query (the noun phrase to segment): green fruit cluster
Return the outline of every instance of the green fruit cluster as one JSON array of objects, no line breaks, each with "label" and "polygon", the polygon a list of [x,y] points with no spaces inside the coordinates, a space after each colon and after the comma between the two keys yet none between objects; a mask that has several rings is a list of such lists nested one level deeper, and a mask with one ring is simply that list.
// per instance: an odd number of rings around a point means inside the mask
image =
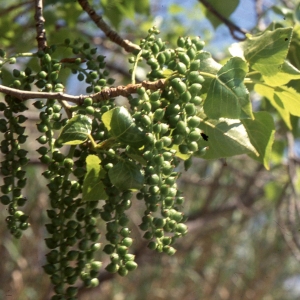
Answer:
[{"label": "green fruit cluster", "polygon": [[71,69],[73,74],[77,74],[77,78],[80,82],[84,81],[88,85],[86,89],[86,93],[96,93],[101,91],[105,87],[113,84],[115,80],[109,77],[109,72],[104,68],[106,67],[105,56],[101,55],[95,56],[97,53],[97,48],[92,48],[90,44],[86,42],[82,43],[76,39],[72,44],[69,39],[65,39],[65,46],[71,49],[73,54],[81,57],[77,57],[72,63],[67,64]]},{"label": "green fruit cluster", "polygon": [[2,204],[8,206],[7,210],[9,215],[6,219],[8,229],[16,238],[20,238],[23,230],[27,229],[29,225],[28,218],[18,207],[24,206],[27,200],[22,194],[22,190],[26,184],[26,172],[24,168],[28,162],[27,153],[29,152],[21,147],[27,141],[27,135],[25,135],[25,127],[21,125],[28,119],[21,113],[27,110],[27,107],[22,102],[9,96],[5,96],[5,102],[0,102],[0,111],[3,111],[4,118],[0,119],[0,132],[3,133],[4,137],[0,145],[0,150],[5,158],[1,162],[0,171],[3,177],[4,184],[1,187],[1,193],[0,200]]},{"label": "green fruit cluster", "polygon": [[[102,251],[111,257],[105,270],[124,276],[138,267],[130,248],[135,240],[131,237],[130,222],[127,212],[134,200],[132,189],[136,190],[136,200],[144,202],[145,207],[139,227],[148,243],[150,249],[172,255],[176,252],[173,242],[187,233],[186,218],[182,211],[184,199],[177,187],[176,182],[180,175],[178,165],[183,158],[186,171],[192,164],[192,156],[203,151],[203,137],[208,138],[199,130],[200,120],[198,113],[202,105],[202,86],[204,79],[199,72],[201,65],[200,57],[204,44],[199,38],[178,38],[177,49],[167,49],[166,44],[156,35],[160,32],[155,28],[150,29],[147,37],[141,41],[141,51],[130,58],[129,62],[134,64],[133,73],[140,60],[145,60],[151,69],[147,77],[152,81],[165,77],[165,86],[158,90],[148,90],[143,87],[138,89],[136,96],[128,96],[130,109],[123,111],[116,107],[113,99],[95,103],[91,97],[84,98],[83,102],[68,108],[68,113],[79,120],[87,120],[91,126],[84,133],[84,138],[69,147],[67,152],[64,139],[57,139],[58,134],[73,123],[67,118],[63,118],[63,103],[51,99],[35,101],[33,106],[40,111],[37,129],[42,135],[37,139],[40,146],[36,151],[40,155],[39,159],[47,168],[42,174],[48,180],[49,206],[46,212],[49,222],[45,225],[49,236],[44,240],[49,251],[44,269],[50,277],[55,293],[51,300],[76,298],[78,279],[88,287],[98,286],[98,274],[102,263],[95,257],[100,248],[99,224],[106,223],[105,244]],[[61,82],[60,73],[62,67],[70,69],[73,74],[77,74],[77,79],[88,84],[87,93],[97,92],[114,83],[105,67],[104,56],[96,55],[97,49],[92,47],[87,43],[66,39],[63,46],[72,51],[75,58],[58,60],[53,56],[57,47],[52,46],[36,53],[40,69],[36,72],[28,68],[23,71],[13,70],[13,78],[12,87],[29,90],[33,84],[44,92],[64,92],[64,86]],[[7,96],[6,103],[0,103],[0,110],[4,112],[5,119],[0,119],[0,131],[4,133],[5,138],[1,143],[1,152],[5,155],[5,159],[1,164],[1,171],[4,176],[4,184],[1,188],[2,193],[1,202],[9,207],[8,227],[15,236],[20,237],[20,230],[28,227],[27,218],[17,207],[26,203],[19,190],[26,184],[25,173],[22,168],[27,163],[26,152],[19,146],[26,141],[23,127],[19,125],[26,119],[21,113],[26,107]],[[91,156],[97,156],[99,160],[97,167],[101,174],[95,174],[102,198],[94,195],[92,200],[84,200],[84,187],[87,180],[94,180],[88,176],[87,158]],[[131,186],[114,179],[118,171],[127,176]],[[118,125],[107,124],[109,117]],[[84,130],[85,126],[78,125],[75,130]],[[13,63],[14,60],[6,58],[6,62]]]}]

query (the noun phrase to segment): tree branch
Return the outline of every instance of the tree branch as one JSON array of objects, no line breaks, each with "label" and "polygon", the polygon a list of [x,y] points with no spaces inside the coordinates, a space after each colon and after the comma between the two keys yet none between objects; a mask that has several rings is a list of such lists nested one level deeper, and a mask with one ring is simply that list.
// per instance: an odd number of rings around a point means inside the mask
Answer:
[{"label": "tree branch", "polygon": [[46,32],[44,28],[44,24],[45,20],[43,16],[43,1],[41,0],[35,0],[35,17],[36,23],[37,37],[36,37],[38,45],[38,49],[41,50],[45,49],[47,47]]},{"label": "tree branch", "polygon": [[131,94],[135,94],[139,88],[143,87],[147,89],[154,90],[158,90],[164,88],[166,83],[166,79],[160,79],[154,82],[148,81],[144,81],[138,84],[130,84],[126,86],[122,86],[106,88],[100,92],[94,94],[86,95],[75,96],[59,92],[54,93],[25,91],[12,88],[0,85],[0,92],[12,96],[21,100],[21,101],[25,101],[29,99],[52,99],[63,100],[67,101],[81,105],[86,97],[92,98],[96,102],[104,101],[119,96],[129,97]]},{"label": "tree branch", "polygon": [[[245,34],[246,36],[247,31],[239,27],[231,21],[226,18],[221,14],[206,0],[197,0],[201,3],[214,15],[225,24],[228,28],[233,38],[242,41],[246,39]],[[238,32],[244,35],[244,37],[242,38],[236,35],[236,32]]]},{"label": "tree branch", "polygon": [[94,22],[105,34],[110,40],[119,45],[123,48],[128,52],[133,52],[138,50],[138,52],[141,48],[137,45],[127,40],[122,39],[117,32],[113,31],[109,26],[103,19],[101,15],[100,17],[90,5],[89,6],[88,0],[78,0],[78,2],[81,6],[88,14],[90,17]]}]

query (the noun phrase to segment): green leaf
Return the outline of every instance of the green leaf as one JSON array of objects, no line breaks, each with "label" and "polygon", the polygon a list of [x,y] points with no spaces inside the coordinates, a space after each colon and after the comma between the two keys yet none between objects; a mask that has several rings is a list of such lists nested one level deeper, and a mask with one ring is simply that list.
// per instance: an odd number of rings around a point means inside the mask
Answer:
[{"label": "green leaf", "polygon": [[[208,0],[209,4],[218,12],[224,17],[229,20],[230,15],[233,13],[239,4],[239,0],[234,0],[226,1],[226,5],[225,6],[223,1],[215,0]],[[215,16],[207,7],[203,5],[202,8],[203,9],[206,16],[213,26],[216,28],[223,23],[220,19]]]},{"label": "green leaf", "polygon": [[281,70],[281,66],[284,62],[286,58],[288,51],[292,35],[293,30],[290,26],[290,28],[279,28],[273,31],[268,31],[268,30],[261,34],[254,36],[247,35],[248,39],[244,42],[239,43],[238,46],[236,43],[230,50],[231,54],[240,56],[242,58],[242,54],[246,60],[249,64],[251,68],[262,73],[264,75],[269,76],[273,76]]},{"label": "green leaf", "polygon": [[71,145],[77,145],[82,143],[86,141],[91,132],[92,128],[92,120],[88,117],[84,115],[76,115],[76,116],[70,119],[68,123],[64,126],[58,138],[59,141],[64,144]]},{"label": "green leaf", "polygon": [[102,115],[102,120],[106,128],[110,131],[111,135],[115,138],[120,142],[130,145],[136,148],[139,148],[144,145],[145,134],[136,126],[134,121],[127,109],[124,107],[117,107],[107,112]]},{"label": "green leaf", "polygon": [[128,161],[121,161],[119,162],[112,168],[108,171],[108,174],[112,184],[116,186],[120,191],[131,190],[138,190],[143,186],[144,180],[144,176],[141,171],[140,167],[134,163],[127,160]]},{"label": "green leaf", "polygon": [[105,187],[101,179],[105,177],[106,172],[103,168],[102,170],[101,165],[100,166],[101,161],[99,157],[95,155],[89,155],[86,159],[86,164],[87,172],[84,179],[83,186],[83,195],[82,197],[83,201],[91,201],[104,200],[108,199],[108,195],[106,194]]},{"label": "green leaf", "polygon": [[[218,63],[212,58],[210,53],[208,52],[202,51],[196,55],[195,59],[200,59],[200,71],[203,72],[208,73],[213,75],[219,73],[217,72],[221,69],[222,65]],[[206,75],[205,80],[203,84],[202,82],[202,88],[201,92],[203,93],[206,93],[209,88],[210,84],[213,79],[214,78],[208,77]],[[205,77],[205,74],[203,74],[204,75]]]},{"label": "green leaf", "polygon": [[204,155],[200,157],[207,159],[215,159],[229,157],[242,154],[247,154],[252,153],[255,155],[260,155],[255,148],[251,143],[246,130],[240,120],[236,120],[221,118],[218,120],[214,120],[208,119],[204,114],[200,113],[198,115],[202,120],[199,127],[208,137],[208,141],[201,140],[199,144],[199,148],[208,146],[209,147]]},{"label": "green leaf", "polygon": [[218,72],[216,78],[211,81],[207,96],[204,102],[204,111],[207,116],[212,119],[216,119],[223,117],[232,119],[249,118],[249,117],[253,118],[250,100],[248,91],[243,83],[245,76],[248,71],[247,64],[240,57],[232,57]]},{"label": "green leaf", "polygon": [[284,86],[278,87],[274,87],[268,86],[261,84],[255,84],[255,91],[267,98],[270,102],[278,111],[282,117],[289,129],[293,128],[290,121],[290,114],[296,116],[300,116],[300,100],[299,95],[293,88]]},{"label": "green leaf", "polygon": [[285,61],[282,65],[279,72],[273,75],[267,76],[262,76],[266,84],[270,85],[271,86],[278,86],[287,84],[290,80],[293,80],[300,79],[300,71],[295,67],[287,61]]},{"label": "green leaf", "polygon": [[245,127],[249,137],[251,143],[256,149],[260,156],[258,157],[252,154],[249,154],[250,157],[259,161],[264,165],[266,169],[269,169],[269,165],[273,142],[274,140],[275,127],[273,117],[267,112],[254,112],[255,119],[253,120],[245,119],[241,121]]},{"label": "green leaf", "polygon": [[130,147],[129,150],[127,147],[126,150],[126,155],[132,159],[136,161],[145,166],[147,165],[147,161],[143,158],[143,152],[138,149]]}]

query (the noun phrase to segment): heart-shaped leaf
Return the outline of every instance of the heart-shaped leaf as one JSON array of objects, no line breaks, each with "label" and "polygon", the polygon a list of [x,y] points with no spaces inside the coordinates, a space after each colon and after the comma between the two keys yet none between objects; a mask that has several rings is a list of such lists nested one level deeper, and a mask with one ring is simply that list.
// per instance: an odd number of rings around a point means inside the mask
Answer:
[{"label": "heart-shaped leaf", "polygon": [[131,190],[138,190],[143,186],[144,180],[144,176],[142,172],[140,167],[134,163],[127,160],[128,161],[121,161],[117,163],[114,167],[109,170],[108,173],[110,179],[113,185],[115,185],[120,191]]},{"label": "heart-shaped leaf", "polygon": [[92,127],[92,120],[88,117],[84,115],[76,115],[76,116],[70,119],[68,123],[64,126],[58,138],[59,141],[63,144],[73,145],[77,145],[82,143],[86,141],[88,139],[88,135],[91,133]]},{"label": "heart-shaped leaf", "polygon": [[213,159],[229,157],[242,154],[247,154],[252,153],[257,156],[260,155],[255,148],[251,143],[249,137],[245,128],[240,120],[237,120],[221,118],[217,120],[208,119],[204,114],[200,113],[198,115],[202,120],[199,127],[204,133],[207,140],[202,139],[199,143],[199,149],[204,147],[208,147],[208,148],[203,156],[201,153],[201,157],[207,159]]},{"label": "heart-shaped leaf", "polygon": [[211,81],[207,96],[204,102],[204,111],[208,118],[213,119],[218,119],[222,117],[233,119],[250,118],[249,117],[253,118],[251,105],[248,91],[243,82],[248,69],[246,62],[238,57],[233,57],[218,71],[216,78]]},{"label": "heart-shaped leaf", "polygon": [[124,107],[117,107],[107,112],[102,115],[102,120],[107,129],[110,131],[111,135],[115,138],[120,142],[130,145],[136,148],[139,148],[144,145],[145,135],[136,125],[128,110]]},{"label": "heart-shaped leaf", "polygon": [[230,47],[230,51],[232,55],[243,57],[249,64],[251,68],[259,72],[264,75],[269,76],[273,76],[281,70],[281,66],[284,62],[286,58],[288,51],[292,35],[293,30],[290,26],[289,28],[278,28],[272,31],[268,30],[261,34],[255,36],[247,35],[248,39],[244,42],[239,43],[235,44]]}]

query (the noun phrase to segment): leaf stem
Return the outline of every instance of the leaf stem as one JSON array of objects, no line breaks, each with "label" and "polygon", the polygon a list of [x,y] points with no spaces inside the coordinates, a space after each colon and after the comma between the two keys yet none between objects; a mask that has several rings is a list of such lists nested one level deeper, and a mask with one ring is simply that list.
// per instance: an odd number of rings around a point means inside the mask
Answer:
[{"label": "leaf stem", "polygon": [[216,74],[213,74],[205,72],[200,71],[199,74],[204,76],[207,77],[215,79],[217,77]]}]

